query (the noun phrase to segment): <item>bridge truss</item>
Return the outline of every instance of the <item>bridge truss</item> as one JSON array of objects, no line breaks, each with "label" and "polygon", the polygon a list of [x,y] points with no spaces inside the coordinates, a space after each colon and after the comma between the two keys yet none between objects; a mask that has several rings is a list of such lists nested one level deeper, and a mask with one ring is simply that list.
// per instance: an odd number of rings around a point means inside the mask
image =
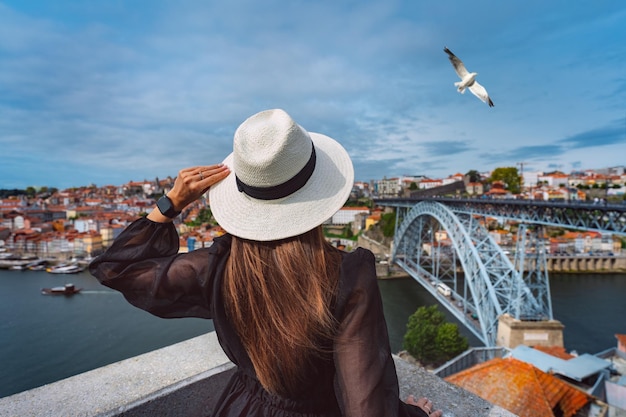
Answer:
[{"label": "bridge truss", "polygon": [[565,202],[559,202],[536,200],[490,199],[439,198],[431,199],[381,199],[376,202],[384,205],[411,207],[421,201],[437,201],[443,203],[456,213],[466,213],[484,216],[498,217],[533,224],[537,224],[582,230],[589,230],[620,235],[626,235],[626,204],[596,204],[575,201]]},{"label": "bridge truss", "polygon": [[487,346],[496,346],[498,318],[505,312],[516,318],[527,320],[553,319],[544,250],[529,251],[527,243],[536,243],[538,234],[531,233],[526,226],[520,227],[516,252],[513,262],[490,235],[484,225],[483,217],[465,212],[454,211],[444,204],[434,201],[423,201],[411,206],[397,205],[396,231],[392,256],[392,260],[419,282],[447,309]]}]

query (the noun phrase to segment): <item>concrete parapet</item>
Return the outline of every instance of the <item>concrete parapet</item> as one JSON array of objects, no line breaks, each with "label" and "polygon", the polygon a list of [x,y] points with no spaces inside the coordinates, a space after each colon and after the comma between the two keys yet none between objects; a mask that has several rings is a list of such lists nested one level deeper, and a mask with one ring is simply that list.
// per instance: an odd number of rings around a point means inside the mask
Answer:
[{"label": "concrete parapet", "polygon": [[[0,417],[48,416],[85,417],[204,416],[208,414],[234,370],[234,366],[227,358],[219,345],[216,334],[212,332],[192,339],[68,378],[60,381],[0,399]],[[394,357],[400,385],[401,398],[405,399],[410,394],[420,397],[425,396],[433,400],[436,406],[444,410],[445,417],[515,417],[511,413],[443,380],[422,368],[411,364],[398,357]]]}]

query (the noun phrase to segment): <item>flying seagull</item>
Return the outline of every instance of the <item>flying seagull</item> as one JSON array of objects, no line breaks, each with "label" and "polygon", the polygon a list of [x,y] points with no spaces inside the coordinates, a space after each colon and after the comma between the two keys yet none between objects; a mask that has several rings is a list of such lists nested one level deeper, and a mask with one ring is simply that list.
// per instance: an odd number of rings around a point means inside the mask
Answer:
[{"label": "flying seagull", "polygon": [[474,79],[478,74],[475,72],[468,72],[461,60],[446,47],[444,47],[444,51],[448,54],[449,59],[453,66],[457,75],[461,78],[461,82],[455,82],[454,85],[456,86],[459,93],[463,94],[467,88],[477,97],[491,107],[494,106],[493,102],[488,95],[487,90]]}]

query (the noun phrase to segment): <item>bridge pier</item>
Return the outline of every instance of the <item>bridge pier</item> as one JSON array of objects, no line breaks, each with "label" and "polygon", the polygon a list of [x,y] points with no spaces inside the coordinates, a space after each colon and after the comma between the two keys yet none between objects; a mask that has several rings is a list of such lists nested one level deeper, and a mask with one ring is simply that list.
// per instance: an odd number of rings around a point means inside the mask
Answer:
[{"label": "bridge pier", "polygon": [[564,326],[560,321],[556,320],[527,321],[516,319],[508,314],[504,314],[499,317],[496,345],[500,347],[504,347],[512,349],[521,344],[529,346],[549,346],[564,347],[563,338],[563,332]]}]

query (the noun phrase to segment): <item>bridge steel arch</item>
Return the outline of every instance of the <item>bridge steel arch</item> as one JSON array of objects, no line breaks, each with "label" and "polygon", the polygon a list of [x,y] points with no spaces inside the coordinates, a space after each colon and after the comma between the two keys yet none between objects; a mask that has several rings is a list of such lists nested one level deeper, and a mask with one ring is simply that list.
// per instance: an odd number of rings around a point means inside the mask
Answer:
[{"label": "bridge steel arch", "polygon": [[[487,346],[496,346],[498,318],[506,312],[517,318],[542,320],[552,318],[551,304],[545,291],[534,292],[526,284],[521,272],[516,270],[512,262],[490,235],[475,215],[454,212],[443,204],[433,201],[423,201],[410,208],[402,217],[398,206],[398,221],[391,259],[419,282],[446,308]],[[451,263],[446,269],[453,272],[451,277],[439,276],[438,268],[442,268],[439,256],[432,256],[436,249],[434,244],[432,224],[445,229],[453,250],[448,257]],[[436,286],[447,281],[452,294],[447,296],[437,291]],[[456,271],[459,263],[465,273],[463,279],[457,278]]]}]

